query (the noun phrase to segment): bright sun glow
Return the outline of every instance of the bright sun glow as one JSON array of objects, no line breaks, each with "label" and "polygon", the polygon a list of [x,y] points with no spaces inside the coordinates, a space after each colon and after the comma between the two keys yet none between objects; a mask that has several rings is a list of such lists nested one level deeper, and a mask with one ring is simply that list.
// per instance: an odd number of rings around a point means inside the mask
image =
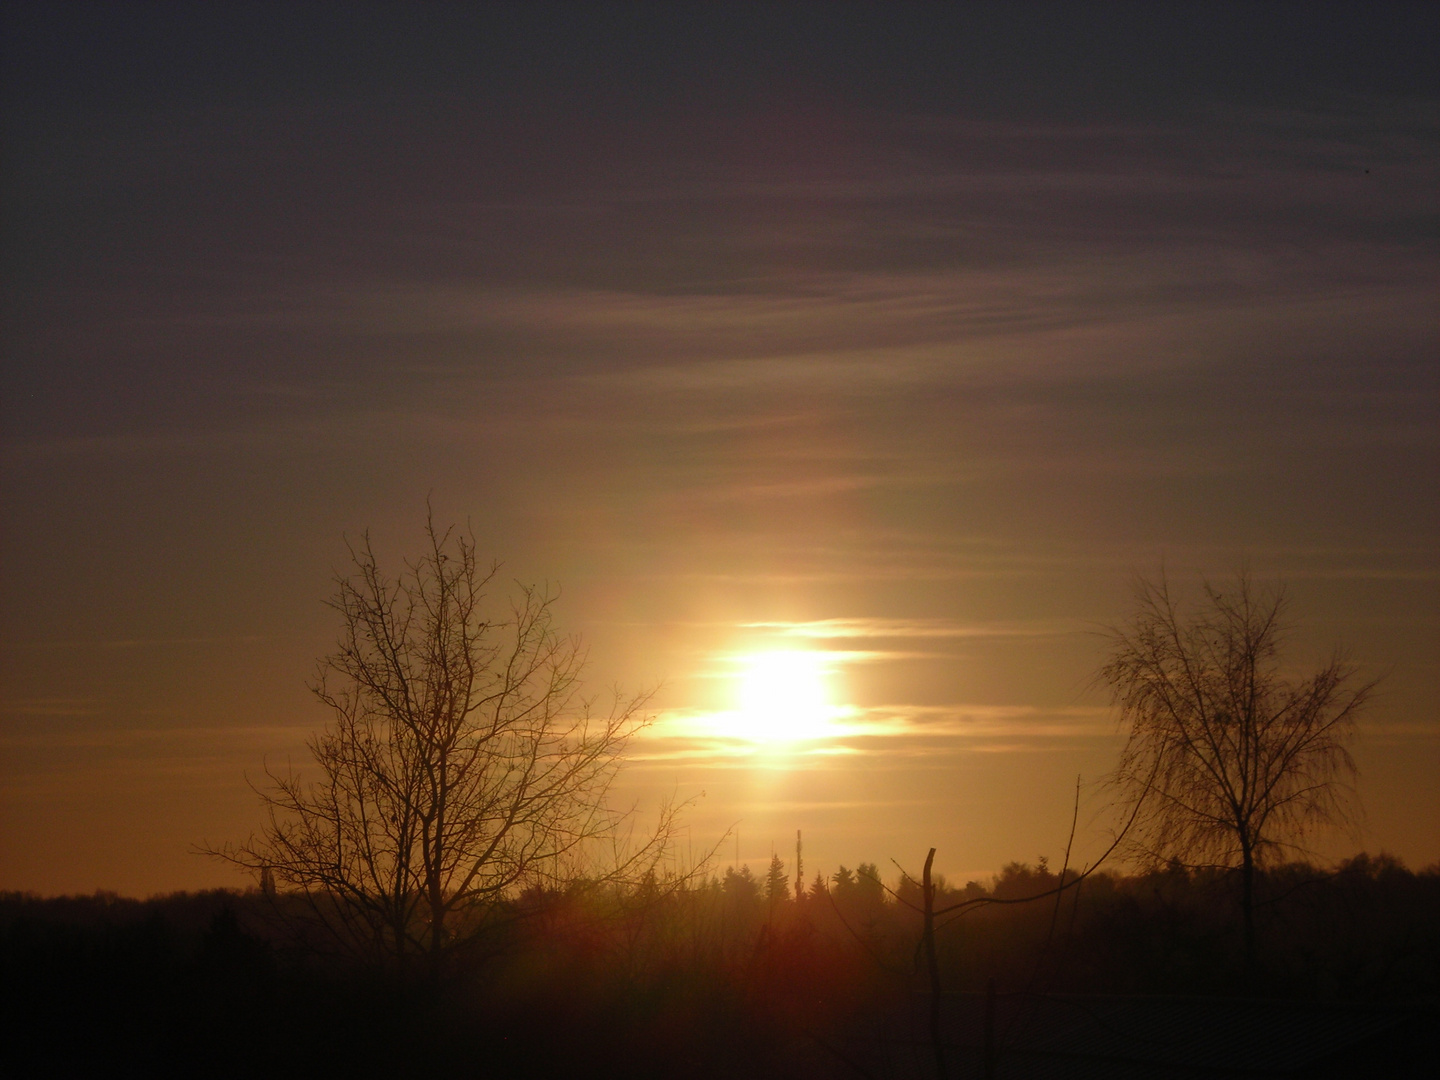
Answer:
[{"label": "bright sun glow", "polygon": [[757,653],[743,658],[739,681],[735,734],[761,742],[789,742],[823,737],[830,732],[832,718],[838,713],[829,698],[827,656],[824,652],[794,650]]}]

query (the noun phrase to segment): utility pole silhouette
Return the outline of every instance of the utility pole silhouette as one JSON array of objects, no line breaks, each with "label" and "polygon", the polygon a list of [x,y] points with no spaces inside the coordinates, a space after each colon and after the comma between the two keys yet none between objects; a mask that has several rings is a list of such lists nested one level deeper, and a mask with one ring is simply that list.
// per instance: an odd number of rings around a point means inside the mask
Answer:
[{"label": "utility pole silhouette", "polygon": [[923,935],[922,939],[930,983],[929,1026],[937,1077],[941,1080],[947,1080],[948,1072],[941,1031],[941,981],[935,942],[935,887],[932,877],[932,867],[936,849],[930,848],[925,861],[922,878],[923,922]]},{"label": "utility pole silhouette", "polygon": [[802,856],[802,849],[801,830],[797,829],[796,848],[796,898],[798,902],[804,898],[804,878]]}]

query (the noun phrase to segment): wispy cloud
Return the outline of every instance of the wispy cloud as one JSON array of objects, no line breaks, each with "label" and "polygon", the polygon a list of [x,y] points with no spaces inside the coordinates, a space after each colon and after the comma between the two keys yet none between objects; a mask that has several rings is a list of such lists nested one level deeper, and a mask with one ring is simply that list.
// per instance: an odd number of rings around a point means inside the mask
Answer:
[{"label": "wispy cloud", "polygon": [[947,619],[834,618],[801,622],[758,622],[741,624],[743,628],[768,630],[785,637],[812,639],[956,638],[1047,637],[1079,632],[1089,628],[1074,620],[1042,620],[983,623],[963,623]]},{"label": "wispy cloud", "polygon": [[35,697],[16,699],[0,702],[0,715],[28,717],[46,717],[65,718],[90,717],[98,712],[101,704],[100,699],[92,697]]},{"label": "wispy cloud", "polygon": [[948,705],[901,705],[836,707],[822,737],[774,741],[751,735],[735,735],[732,731],[749,732],[752,727],[730,712],[681,709],[665,711],[639,736],[631,759],[637,763],[702,762],[718,765],[742,765],[791,760],[822,761],[827,758],[918,754],[928,752],[1027,750],[1050,748],[1062,743],[1114,738],[1114,714],[1106,708],[1044,708],[1028,706]]},{"label": "wispy cloud", "polygon": [[13,641],[0,644],[0,648],[11,650],[69,650],[86,649],[119,650],[239,643],[251,643],[267,640],[265,635],[195,635],[191,636],[90,639],[42,639],[30,641]]},{"label": "wispy cloud", "polygon": [[[0,746],[12,749],[84,749],[128,752],[140,758],[168,750],[177,753],[203,752],[207,747],[216,752],[240,750],[259,753],[300,749],[313,731],[308,728],[272,725],[260,726],[232,725],[180,726],[153,728],[124,725],[105,725],[35,731],[28,729],[0,735]],[[98,705],[84,710],[25,713],[31,716],[97,717],[102,713]]]}]

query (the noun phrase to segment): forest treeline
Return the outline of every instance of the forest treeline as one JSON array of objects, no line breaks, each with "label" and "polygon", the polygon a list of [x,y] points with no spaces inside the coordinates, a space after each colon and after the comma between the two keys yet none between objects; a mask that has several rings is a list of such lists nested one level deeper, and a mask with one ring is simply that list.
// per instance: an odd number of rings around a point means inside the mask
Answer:
[{"label": "forest treeline", "polygon": [[[870,864],[821,876],[799,891],[778,858],[760,875],[745,867],[701,877],[530,891],[493,904],[443,970],[365,964],[309,935],[298,895],[257,890],[186,893],[135,901],[108,894],[54,898],[0,894],[6,1058],[77,1063],[130,1060],[160,1068],[368,1075],[393,1067],[414,1076],[422,1066],[483,1065],[480,1075],[844,1075],[857,1038],[927,987],[920,960],[923,897],[918,882]],[[939,921],[934,941],[946,993],[1238,995],[1336,1001],[1411,1001],[1440,994],[1440,865],[1413,872],[1391,857],[1359,855],[1329,871],[1299,862],[1267,870],[1259,882],[1260,974],[1247,970],[1231,872],[1188,870],[1178,865],[1130,875],[1098,872],[1057,894],[1062,877],[1044,864],[1011,863],[986,884],[935,882],[936,911],[966,900],[988,901]],[[1048,894],[1032,903],[991,903]]]}]

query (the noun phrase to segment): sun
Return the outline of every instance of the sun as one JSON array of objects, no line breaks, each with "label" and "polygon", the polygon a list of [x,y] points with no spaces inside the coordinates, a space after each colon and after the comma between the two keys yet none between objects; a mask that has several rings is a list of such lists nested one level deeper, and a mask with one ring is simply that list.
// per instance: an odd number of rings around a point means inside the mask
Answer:
[{"label": "sun", "polygon": [[829,733],[832,719],[836,711],[830,700],[828,683],[829,665],[827,654],[818,651],[786,650],[750,654],[742,658],[738,682],[737,734],[762,742],[790,742],[823,737]]}]

